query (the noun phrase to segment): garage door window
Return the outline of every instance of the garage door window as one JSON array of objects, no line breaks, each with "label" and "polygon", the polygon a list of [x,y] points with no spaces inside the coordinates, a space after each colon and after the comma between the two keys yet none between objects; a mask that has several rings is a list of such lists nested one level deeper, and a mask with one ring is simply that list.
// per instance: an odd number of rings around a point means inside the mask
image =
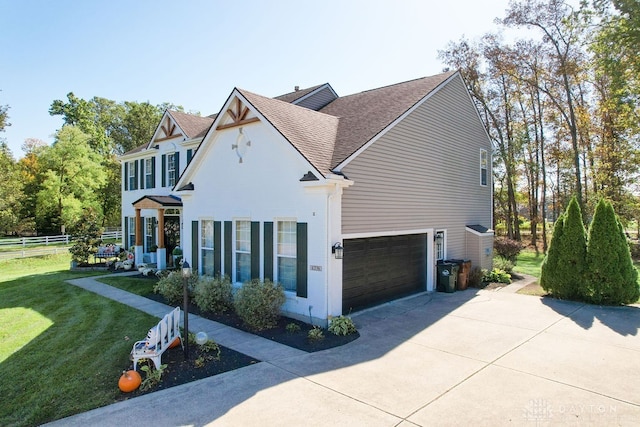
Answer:
[{"label": "garage door window", "polygon": [[296,221],[279,221],[277,224],[277,281],[283,285],[286,290],[291,291],[296,291],[296,255],[297,251],[296,240]]}]

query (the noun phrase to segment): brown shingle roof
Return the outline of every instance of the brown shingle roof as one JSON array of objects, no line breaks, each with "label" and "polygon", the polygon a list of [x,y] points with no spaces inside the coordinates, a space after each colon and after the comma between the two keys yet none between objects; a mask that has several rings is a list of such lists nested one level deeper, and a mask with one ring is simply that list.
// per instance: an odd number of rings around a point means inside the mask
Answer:
[{"label": "brown shingle roof", "polygon": [[330,162],[334,147],[338,125],[338,118],[271,98],[264,97],[241,89],[237,89],[239,93],[263,115],[300,153],[323,174],[330,173]]},{"label": "brown shingle roof", "polygon": [[447,72],[441,74],[409,81],[338,98],[320,110],[320,112],[341,118],[334,152],[331,161],[331,167],[334,168],[383,130],[456,72]]},{"label": "brown shingle roof", "polygon": [[284,102],[293,103],[298,99],[312,92],[322,86],[324,86],[324,84],[319,85],[304,89],[300,89],[296,91],[281,95],[273,98]]},{"label": "brown shingle roof", "polygon": [[173,118],[186,135],[185,136],[191,139],[204,136],[204,135],[214,121],[215,117],[209,116],[203,117],[195,115],[172,110],[168,110],[168,112]]},{"label": "brown shingle roof", "polygon": [[295,148],[323,174],[327,174],[411,108],[456,72],[447,72],[441,74],[409,81],[338,98],[317,112],[282,101],[286,95],[274,99],[265,97],[242,90],[238,90]]}]

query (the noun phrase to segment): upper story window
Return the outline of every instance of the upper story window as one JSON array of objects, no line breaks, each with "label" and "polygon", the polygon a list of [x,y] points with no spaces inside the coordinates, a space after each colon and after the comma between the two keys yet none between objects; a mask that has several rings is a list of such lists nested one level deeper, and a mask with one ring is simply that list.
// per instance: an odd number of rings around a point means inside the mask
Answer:
[{"label": "upper story window", "polygon": [[240,282],[243,283],[251,279],[251,222],[246,220],[236,221],[236,244],[235,248],[236,262],[236,282]]},{"label": "upper story window", "polygon": [[277,226],[277,281],[283,285],[286,291],[296,291],[296,283],[297,273],[296,269],[297,259],[297,226],[295,221],[278,221]]},{"label": "upper story window", "polygon": [[176,173],[176,168],[175,155],[168,155],[167,158],[167,184],[172,187],[175,185]]},{"label": "upper story window", "polygon": [[481,149],[480,152],[480,183],[482,186],[486,186],[488,182],[488,155],[487,150]]},{"label": "upper story window", "polygon": [[128,162],[128,186],[129,190],[133,190],[137,188],[136,183],[136,175],[137,163],[138,162],[134,161],[132,162]]},{"label": "upper story window", "polygon": [[155,188],[154,177],[153,173],[154,171],[153,158],[148,158],[144,160],[145,183],[145,188]]}]

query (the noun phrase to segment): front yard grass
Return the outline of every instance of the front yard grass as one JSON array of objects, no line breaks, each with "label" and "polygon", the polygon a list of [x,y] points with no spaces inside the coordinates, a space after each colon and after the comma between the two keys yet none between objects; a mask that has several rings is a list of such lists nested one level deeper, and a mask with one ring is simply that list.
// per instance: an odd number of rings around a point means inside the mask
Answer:
[{"label": "front yard grass", "polygon": [[37,425],[115,402],[119,392],[117,384],[122,368],[127,362],[132,340],[127,337],[143,337],[149,326],[157,322],[156,318],[121,304],[65,283],[65,280],[93,274],[69,272],[69,254],[36,258],[0,261],[0,326],[0,377],[2,381],[2,397],[0,401],[0,425]]}]

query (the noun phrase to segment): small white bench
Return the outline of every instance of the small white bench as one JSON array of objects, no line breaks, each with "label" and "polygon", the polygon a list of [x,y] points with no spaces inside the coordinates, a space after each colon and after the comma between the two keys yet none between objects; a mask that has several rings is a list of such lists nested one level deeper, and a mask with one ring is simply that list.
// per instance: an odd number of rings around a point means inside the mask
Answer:
[{"label": "small white bench", "polygon": [[133,369],[136,370],[138,360],[143,359],[151,359],[158,370],[161,365],[161,356],[171,345],[176,339],[180,339],[180,344],[184,347],[181,337],[179,325],[180,323],[180,308],[176,307],[173,311],[164,316],[157,325],[150,329],[145,339],[134,343],[131,353],[131,357],[133,361]]}]

